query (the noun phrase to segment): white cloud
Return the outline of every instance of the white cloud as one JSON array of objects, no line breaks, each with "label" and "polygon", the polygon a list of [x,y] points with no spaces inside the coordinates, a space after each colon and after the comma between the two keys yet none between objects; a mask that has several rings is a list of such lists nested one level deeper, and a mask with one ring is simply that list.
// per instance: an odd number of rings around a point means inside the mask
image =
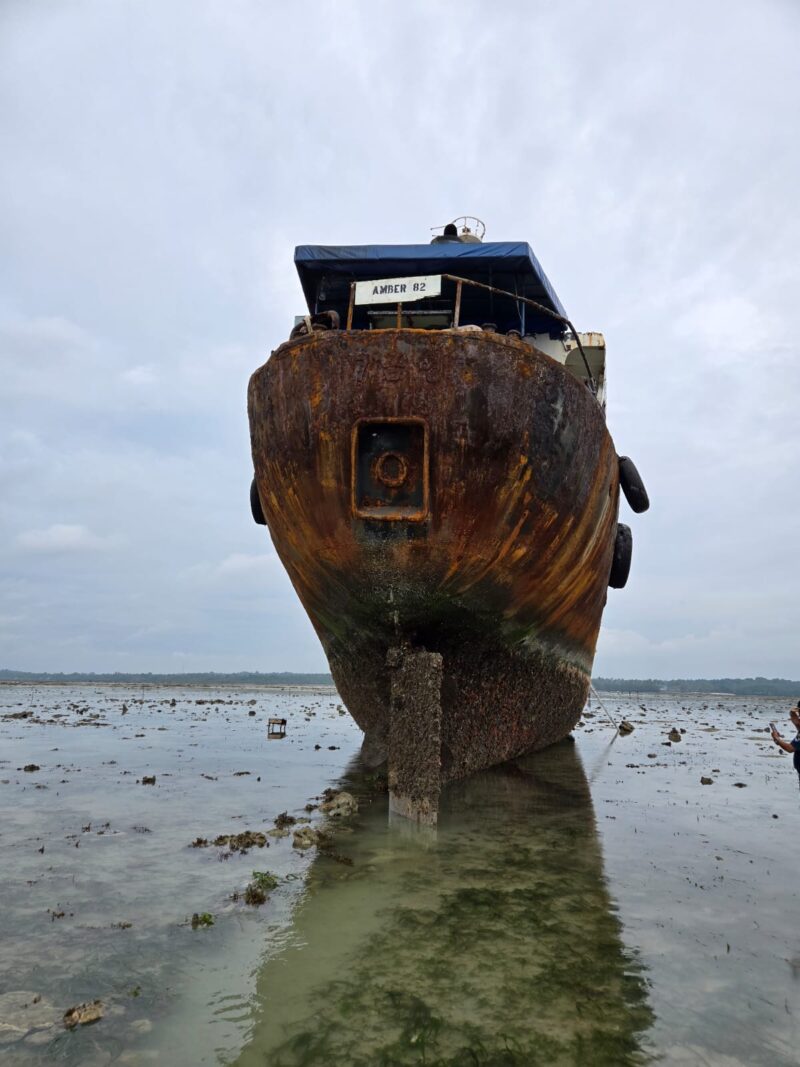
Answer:
[{"label": "white cloud", "polygon": [[755,300],[737,293],[730,293],[723,295],[699,299],[684,313],[678,315],[675,324],[675,335],[680,339],[697,345],[716,360],[717,364],[727,364],[733,359],[751,359],[755,353],[761,353],[781,342],[780,325],[775,323],[768,309],[758,304]]},{"label": "white cloud", "polygon": [[278,562],[275,554],[255,554],[234,553],[223,560],[219,565],[217,573],[221,576],[230,575],[252,575],[256,574],[263,575],[274,570]]},{"label": "white cloud", "polygon": [[140,364],[132,367],[124,371],[121,376],[123,381],[129,384],[136,386],[148,387],[158,383],[158,375],[153,366]]},{"label": "white cloud", "polygon": [[111,547],[112,541],[107,538],[99,537],[83,525],[57,523],[46,528],[29,530],[19,534],[17,538],[17,546],[24,551],[38,553],[63,553],[103,551]]}]

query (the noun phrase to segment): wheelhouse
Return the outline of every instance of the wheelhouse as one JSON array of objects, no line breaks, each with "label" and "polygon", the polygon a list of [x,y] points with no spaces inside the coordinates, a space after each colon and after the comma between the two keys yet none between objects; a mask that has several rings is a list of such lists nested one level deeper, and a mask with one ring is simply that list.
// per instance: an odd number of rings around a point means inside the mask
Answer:
[{"label": "wheelhouse", "polygon": [[[483,242],[465,226],[460,235],[452,223],[429,244],[345,246],[301,245],[295,249],[295,262],[308,309],[308,318],[321,317],[351,330],[415,329],[434,330],[483,330],[515,336],[562,363],[568,372],[592,388],[603,405],[605,392],[605,344],[601,334],[575,334],[562,304],[528,243],[524,242]],[[301,324],[307,316],[299,316],[296,322]]]}]

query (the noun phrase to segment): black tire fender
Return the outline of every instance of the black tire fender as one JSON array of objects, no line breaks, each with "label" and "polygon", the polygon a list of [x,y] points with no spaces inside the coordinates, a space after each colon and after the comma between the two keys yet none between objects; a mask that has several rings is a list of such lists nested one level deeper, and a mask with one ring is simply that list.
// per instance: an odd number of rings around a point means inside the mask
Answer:
[{"label": "black tire fender", "polygon": [[620,589],[625,587],[629,576],[632,557],[632,532],[630,526],[618,522],[611,570],[608,583],[611,588]]},{"label": "black tire fender", "polygon": [[619,461],[619,476],[620,486],[631,509],[637,514],[647,511],[650,505],[649,497],[641,477],[633,461],[628,456],[620,456]]},{"label": "black tire fender", "polygon": [[267,526],[267,522],[264,516],[257,485],[255,478],[251,480],[250,493],[250,506],[253,519],[257,525]]}]

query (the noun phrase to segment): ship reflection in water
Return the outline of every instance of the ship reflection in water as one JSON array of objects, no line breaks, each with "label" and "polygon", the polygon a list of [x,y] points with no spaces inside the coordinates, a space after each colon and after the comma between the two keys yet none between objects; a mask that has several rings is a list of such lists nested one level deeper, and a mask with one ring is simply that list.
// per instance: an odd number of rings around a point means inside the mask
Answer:
[{"label": "ship reflection in water", "polygon": [[[237,1062],[240,1067],[314,1065],[452,1065],[621,1065],[647,1062],[640,1039],[652,1021],[642,969],[622,944],[620,924],[605,882],[602,856],[587,779],[573,744],[565,742],[540,753],[451,785],[443,797],[438,831],[418,831],[388,823],[385,795],[362,807],[351,832],[343,826],[332,855],[320,854],[314,863],[285,949],[265,965],[257,983],[259,1015],[250,1041]],[[345,787],[360,791],[356,768]]]}]

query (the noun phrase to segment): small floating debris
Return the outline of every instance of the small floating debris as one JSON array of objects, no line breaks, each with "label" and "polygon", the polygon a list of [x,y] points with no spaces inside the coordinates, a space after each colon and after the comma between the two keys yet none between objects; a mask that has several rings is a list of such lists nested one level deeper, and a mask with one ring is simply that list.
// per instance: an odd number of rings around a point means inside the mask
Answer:
[{"label": "small floating debris", "polygon": [[627,720],[622,720],[618,726],[618,730],[621,735],[626,735],[632,733],[634,730],[634,726]]},{"label": "small floating debris", "polygon": [[156,775],[150,776],[143,776],[141,780],[141,785],[155,785],[156,781]]},{"label": "small floating debris", "polygon": [[210,913],[205,912],[203,913],[193,913],[190,923],[192,929],[205,928],[214,925],[214,916]]},{"label": "small floating debris", "polygon": [[279,739],[285,737],[287,721],[285,718],[268,718],[268,738]]},{"label": "small floating debris", "polygon": [[670,731],[668,735],[670,742],[680,742],[682,739],[682,734],[677,728],[673,727]]},{"label": "small floating debris", "polygon": [[710,777],[705,776],[701,776],[700,781],[702,785],[709,785],[714,784],[714,779]]}]

